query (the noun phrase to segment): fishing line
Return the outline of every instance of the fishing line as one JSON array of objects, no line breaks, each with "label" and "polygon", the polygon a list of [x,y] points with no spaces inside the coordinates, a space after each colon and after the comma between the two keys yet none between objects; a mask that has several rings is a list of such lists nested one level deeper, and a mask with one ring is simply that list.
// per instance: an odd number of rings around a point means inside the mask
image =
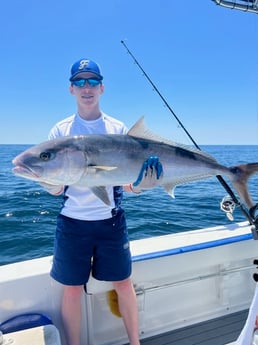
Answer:
[{"label": "fishing line", "polygon": [[[216,177],[232,199],[234,203],[238,206],[244,215],[250,223],[251,224],[255,226],[254,232],[252,228],[253,235],[255,239],[258,239],[258,217],[255,217],[254,213],[255,213],[257,206],[257,205],[252,208],[254,210],[248,212],[243,205],[239,201],[230,187],[221,175],[216,175]],[[125,48],[127,52],[132,58],[136,65],[139,67],[143,74],[152,86],[153,88],[162,100],[171,113],[177,121],[188,137],[192,142],[197,149],[202,150],[190,134],[181,121],[170,106],[151,79],[131,52],[123,40],[121,40],[121,43]],[[253,217],[252,217],[250,213],[253,213]]]}]

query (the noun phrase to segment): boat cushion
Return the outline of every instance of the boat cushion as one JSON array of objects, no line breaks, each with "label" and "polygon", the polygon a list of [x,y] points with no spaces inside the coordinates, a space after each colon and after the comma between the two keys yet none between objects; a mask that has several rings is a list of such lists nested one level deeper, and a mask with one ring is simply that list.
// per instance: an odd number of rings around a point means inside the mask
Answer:
[{"label": "boat cushion", "polygon": [[47,324],[49,325],[40,326],[11,333],[7,333],[3,335],[4,344],[13,344],[26,345],[30,344],[37,345],[61,345],[59,333],[56,327],[52,324]]},{"label": "boat cushion", "polygon": [[47,316],[42,314],[36,313],[28,313],[24,314],[21,314],[13,317],[7,320],[0,324],[0,330],[3,334],[8,333],[14,332],[30,328],[47,325],[48,324],[52,324],[52,323],[51,319]]}]

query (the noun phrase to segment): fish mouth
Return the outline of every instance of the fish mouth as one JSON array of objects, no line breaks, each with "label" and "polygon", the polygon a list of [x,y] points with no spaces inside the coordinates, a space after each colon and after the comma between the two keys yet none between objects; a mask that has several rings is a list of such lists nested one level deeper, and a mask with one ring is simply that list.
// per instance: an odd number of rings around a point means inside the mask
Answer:
[{"label": "fish mouth", "polygon": [[40,177],[35,171],[31,169],[26,166],[22,165],[18,165],[13,168],[12,171],[15,175],[21,176],[28,179],[36,180],[40,179]]}]

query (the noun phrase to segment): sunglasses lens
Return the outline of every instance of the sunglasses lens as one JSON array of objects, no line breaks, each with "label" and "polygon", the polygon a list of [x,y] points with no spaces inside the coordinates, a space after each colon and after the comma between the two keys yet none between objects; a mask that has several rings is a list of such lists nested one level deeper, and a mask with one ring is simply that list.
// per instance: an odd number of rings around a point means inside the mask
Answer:
[{"label": "sunglasses lens", "polygon": [[102,82],[100,80],[96,79],[89,78],[88,80],[87,78],[87,81],[90,86],[94,87],[100,84]]},{"label": "sunglasses lens", "polygon": [[77,79],[72,82],[72,84],[78,87],[84,87],[88,82],[88,85],[92,87],[96,87],[97,85],[101,84],[101,80],[97,79],[89,78],[85,79],[87,78],[83,79]]},{"label": "sunglasses lens", "polygon": [[84,87],[86,83],[86,79],[79,79],[75,80],[71,83],[74,85],[78,87]]}]

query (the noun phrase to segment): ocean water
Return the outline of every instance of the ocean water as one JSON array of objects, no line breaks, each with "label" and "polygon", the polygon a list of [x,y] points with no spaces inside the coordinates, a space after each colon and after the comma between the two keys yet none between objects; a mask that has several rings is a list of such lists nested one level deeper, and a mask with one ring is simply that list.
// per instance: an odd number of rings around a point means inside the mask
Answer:
[{"label": "ocean water", "polygon": [[[56,218],[62,202],[62,197],[55,197],[50,195],[36,183],[13,175],[11,171],[12,167],[12,158],[32,145],[0,145],[1,164],[0,169],[0,265],[48,255],[52,255]],[[215,177],[209,179],[178,186],[175,191],[175,200],[166,194],[161,187],[138,195],[124,194],[123,206],[126,212],[129,235],[131,240],[163,235],[173,233],[192,230],[218,225],[231,223],[226,216],[220,209],[220,202],[227,193]],[[202,150],[211,154],[222,164],[229,166],[258,161],[258,146],[203,146]],[[258,175],[250,179],[249,188],[254,201],[258,203]],[[235,208],[234,221],[242,221],[246,220],[239,208]]]}]

